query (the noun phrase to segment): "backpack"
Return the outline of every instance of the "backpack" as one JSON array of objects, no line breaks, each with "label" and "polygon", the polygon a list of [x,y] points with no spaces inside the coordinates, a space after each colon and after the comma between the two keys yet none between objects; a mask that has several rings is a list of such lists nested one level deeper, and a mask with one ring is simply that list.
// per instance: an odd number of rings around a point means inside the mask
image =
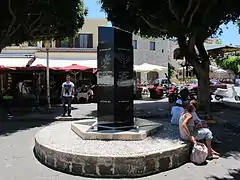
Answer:
[{"label": "backpack", "polygon": [[196,142],[193,147],[190,157],[191,162],[195,163],[193,164],[197,164],[199,165],[205,162],[206,159],[208,155],[208,150],[206,146],[202,143]]}]

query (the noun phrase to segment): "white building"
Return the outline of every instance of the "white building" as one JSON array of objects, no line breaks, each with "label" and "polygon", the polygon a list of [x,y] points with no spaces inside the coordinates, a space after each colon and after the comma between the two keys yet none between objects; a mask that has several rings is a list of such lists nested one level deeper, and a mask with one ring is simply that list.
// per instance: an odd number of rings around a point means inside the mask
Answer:
[{"label": "white building", "polygon": [[[94,68],[97,68],[97,56],[98,34],[98,26],[108,26],[108,23],[106,19],[87,19],[82,29],[80,30],[78,35],[74,38],[53,41],[50,50],[50,67],[62,67],[67,66],[73,64],[77,64],[86,66]],[[149,39],[143,38],[137,35],[133,35],[134,59],[134,65],[140,65],[144,63],[168,67],[168,60],[172,65],[177,66],[176,60],[173,60],[173,51],[175,47],[176,47],[174,43],[166,39],[158,38]],[[16,64],[19,66],[25,66],[28,61],[32,56],[36,56],[36,60],[31,65],[36,65],[40,64],[46,67],[46,50],[43,43],[39,42],[34,46],[28,46],[28,43],[25,43],[21,46],[14,46],[5,48],[0,55],[0,65],[9,66]],[[149,79],[147,73],[142,73],[139,76],[140,79],[145,80]],[[156,78],[165,77],[164,72],[162,72]]]}]

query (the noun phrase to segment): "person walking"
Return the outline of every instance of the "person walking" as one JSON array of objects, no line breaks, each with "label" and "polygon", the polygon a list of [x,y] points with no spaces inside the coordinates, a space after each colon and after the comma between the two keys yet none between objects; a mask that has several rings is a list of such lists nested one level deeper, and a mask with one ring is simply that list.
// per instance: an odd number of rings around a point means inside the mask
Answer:
[{"label": "person walking", "polygon": [[[66,82],[63,83],[62,86],[61,96],[63,104],[63,108],[64,112],[63,112],[62,116],[66,116],[66,113],[68,113],[68,117],[71,117],[71,104],[72,100],[74,97],[74,82],[73,84],[70,80],[71,78],[68,74],[66,77]],[[68,106],[68,108],[66,108],[66,103]]]}]

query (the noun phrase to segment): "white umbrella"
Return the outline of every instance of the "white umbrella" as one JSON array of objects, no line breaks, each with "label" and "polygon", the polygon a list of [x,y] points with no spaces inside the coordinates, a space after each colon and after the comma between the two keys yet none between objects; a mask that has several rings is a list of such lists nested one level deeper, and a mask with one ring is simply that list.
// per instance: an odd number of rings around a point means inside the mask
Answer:
[{"label": "white umbrella", "polygon": [[134,65],[134,70],[136,70],[139,66],[140,65]]},{"label": "white umbrella", "polygon": [[222,69],[218,69],[214,71],[215,79],[217,75],[217,78],[229,78],[229,73],[225,70]]},{"label": "white umbrella", "polygon": [[157,71],[161,71],[166,70],[169,68],[162,66],[155,65],[151,64],[146,63],[142,64],[138,66],[134,66],[134,70],[138,72],[144,72]]},{"label": "white umbrella", "polygon": [[211,65],[210,64],[210,69],[211,71],[215,71],[219,69],[218,67]]},{"label": "white umbrella", "polygon": [[227,73],[227,71],[222,69],[218,69],[213,72],[217,73]]},{"label": "white umbrella", "polygon": [[[184,68],[186,71],[186,65],[185,67],[181,67],[176,70],[181,70],[181,72]],[[188,66],[188,70],[193,70],[193,67],[192,66]]]}]

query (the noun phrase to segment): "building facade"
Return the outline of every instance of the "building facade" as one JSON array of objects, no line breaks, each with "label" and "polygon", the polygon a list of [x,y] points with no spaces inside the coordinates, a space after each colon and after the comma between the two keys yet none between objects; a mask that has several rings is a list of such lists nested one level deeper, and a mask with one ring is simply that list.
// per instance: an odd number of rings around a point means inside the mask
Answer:
[{"label": "building facade", "polygon": [[[77,64],[86,66],[94,68],[97,68],[97,57],[98,35],[98,26],[108,26],[108,21],[105,19],[86,19],[84,26],[80,29],[78,34],[73,38],[68,38],[56,40],[51,42],[51,47],[49,51],[50,67],[60,67],[67,66],[73,64]],[[134,65],[140,65],[144,63],[168,67],[168,61],[175,66],[175,62],[172,55],[173,50],[173,43],[167,39],[159,38],[151,38],[149,39],[143,38],[137,35],[133,35],[134,61]],[[2,52],[1,56],[13,58],[15,56],[21,56],[24,58],[32,56],[36,56],[36,60],[31,65],[40,65],[46,66],[46,49],[43,42],[39,42],[36,44],[24,43],[19,46],[14,46],[5,48]],[[9,66],[5,58],[4,60],[0,58],[0,65]],[[146,72],[141,74],[141,79],[148,80]],[[164,72],[160,75],[165,77]],[[19,67],[21,64],[19,61]],[[26,63],[24,61],[23,65]]]},{"label": "building facade", "polygon": [[143,38],[137,35],[133,35],[133,39],[134,57],[134,64],[136,65],[140,65],[144,63],[154,64],[155,65],[159,65],[167,67],[169,56],[169,41],[161,38],[155,38],[151,39]]}]

